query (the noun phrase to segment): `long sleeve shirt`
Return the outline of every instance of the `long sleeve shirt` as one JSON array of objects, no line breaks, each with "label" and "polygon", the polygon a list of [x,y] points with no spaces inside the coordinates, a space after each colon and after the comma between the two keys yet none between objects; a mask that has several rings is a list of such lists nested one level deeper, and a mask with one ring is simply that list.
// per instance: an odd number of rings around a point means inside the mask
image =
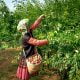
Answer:
[{"label": "long sleeve shirt", "polygon": [[48,41],[46,40],[39,40],[34,38],[32,32],[32,31],[38,27],[43,17],[42,14],[31,26],[27,33],[24,34],[22,41],[23,48],[26,55],[26,57],[30,56],[34,54],[35,54],[35,46],[42,46],[48,44]]}]

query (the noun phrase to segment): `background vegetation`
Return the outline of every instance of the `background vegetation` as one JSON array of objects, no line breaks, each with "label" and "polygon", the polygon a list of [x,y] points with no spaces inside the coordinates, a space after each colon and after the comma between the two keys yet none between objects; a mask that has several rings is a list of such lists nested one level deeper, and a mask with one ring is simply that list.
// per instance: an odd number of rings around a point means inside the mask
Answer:
[{"label": "background vegetation", "polygon": [[42,4],[39,0],[13,0],[14,6],[16,7],[15,11],[11,12],[8,8],[3,0],[0,0],[0,49],[3,50],[1,49],[11,48],[15,48],[20,47],[21,43],[20,45],[21,38],[20,35],[22,35],[18,32],[16,27],[19,21],[24,18],[28,18],[30,19],[30,23],[29,27],[41,14],[45,14],[46,16],[44,20],[42,22],[39,28],[38,28],[33,32],[37,39],[43,39],[47,38],[49,40],[49,44],[47,46],[39,47],[38,48],[39,53],[43,56],[44,61],[43,62],[45,68],[51,69],[56,68],[60,70],[58,71],[63,71],[63,70],[68,68],[70,65],[71,67],[68,73],[69,75],[69,80],[79,80],[80,78],[80,43],[80,0],[43,0]]}]

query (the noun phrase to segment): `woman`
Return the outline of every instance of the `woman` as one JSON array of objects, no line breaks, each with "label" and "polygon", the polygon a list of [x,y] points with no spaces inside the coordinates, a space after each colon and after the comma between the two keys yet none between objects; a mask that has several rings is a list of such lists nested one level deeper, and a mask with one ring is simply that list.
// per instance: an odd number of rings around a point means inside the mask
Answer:
[{"label": "woman", "polygon": [[38,40],[33,37],[32,31],[39,26],[39,25],[41,21],[44,17],[44,15],[42,15],[33,23],[35,24],[32,24],[30,28],[28,28],[28,24],[29,20],[28,19],[24,19],[20,21],[17,27],[18,31],[22,32],[22,49],[23,49],[19,64],[17,71],[17,72],[16,76],[21,80],[29,80],[30,76],[36,73],[39,69],[42,59],[40,55],[39,55],[37,51],[36,46],[40,46],[48,44],[48,40]]}]

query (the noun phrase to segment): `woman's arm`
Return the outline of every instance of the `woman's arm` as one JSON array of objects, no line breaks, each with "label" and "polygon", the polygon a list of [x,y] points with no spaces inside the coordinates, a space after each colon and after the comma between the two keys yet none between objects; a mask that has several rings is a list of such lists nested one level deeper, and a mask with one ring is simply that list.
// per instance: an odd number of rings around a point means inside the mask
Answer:
[{"label": "woman's arm", "polygon": [[45,16],[43,15],[41,15],[31,26],[29,29],[33,30],[37,27],[38,27],[41,21]]},{"label": "woman's arm", "polygon": [[38,40],[34,38],[31,37],[29,40],[29,41],[26,42],[30,44],[32,45],[39,46],[40,46],[48,44],[48,40]]}]

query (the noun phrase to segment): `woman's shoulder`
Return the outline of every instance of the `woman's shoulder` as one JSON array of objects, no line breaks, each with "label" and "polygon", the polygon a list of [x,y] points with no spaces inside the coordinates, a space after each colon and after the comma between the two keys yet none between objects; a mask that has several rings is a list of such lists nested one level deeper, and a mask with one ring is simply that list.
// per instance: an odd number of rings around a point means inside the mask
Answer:
[{"label": "woman's shoulder", "polygon": [[30,38],[30,34],[31,33],[27,32],[23,35],[22,39],[25,40],[29,40]]},{"label": "woman's shoulder", "polygon": [[27,32],[23,35],[26,36],[30,36],[30,32]]}]

